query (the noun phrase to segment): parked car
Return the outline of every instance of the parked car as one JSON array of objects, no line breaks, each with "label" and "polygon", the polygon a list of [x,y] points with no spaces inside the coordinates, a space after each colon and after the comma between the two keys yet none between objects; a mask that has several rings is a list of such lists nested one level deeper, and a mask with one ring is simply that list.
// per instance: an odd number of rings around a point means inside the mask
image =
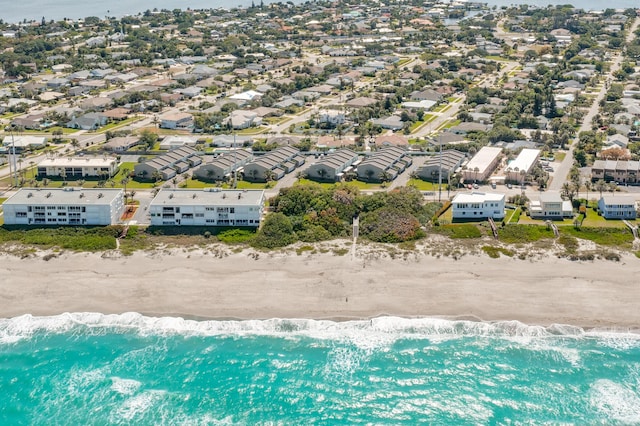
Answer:
[{"label": "parked car", "polygon": [[474,183],[473,186],[474,189],[478,189],[479,187],[480,186],[476,183]]},{"label": "parked car", "polygon": [[511,183],[507,183],[507,185],[506,185],[508,189],[511,189],[512,188],[512,184]]}]

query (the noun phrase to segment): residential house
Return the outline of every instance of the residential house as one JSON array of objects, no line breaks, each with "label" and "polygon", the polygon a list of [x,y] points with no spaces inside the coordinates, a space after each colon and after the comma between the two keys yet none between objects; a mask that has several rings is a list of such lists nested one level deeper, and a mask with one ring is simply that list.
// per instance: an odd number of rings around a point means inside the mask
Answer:
[{"label": "residential house", "polygon": [[639,207],[635,197],[630,196],[612,195],[603,195],[598,202],[598,208],[601,215],[607,219],[628,219],[633,220],[637,218],[638,208]]},{"label": "residential house", "polygon": [[66,123],[66,127],[71,128],[85,130],[95,130],[103,126],[107,123],[107,119],[104,115],[100,113],[96,113],[92,112],[76,117],[72,118],[69,122]]},{"label": "residential house", "polygon": [[183,112],[172,112],[161,117],[160,128],[179,130],[191,130],[194,124],[193,117],[191,114]]},{"label": "residential house", "polygon": [[529,214],[531,218],[542,219],[561,220],[565,218],[573,217],[573,209],[570,201],[564,201],[558,192],[544,192],[539,194],[538,200],[531,200],[529,203]]},{"label": "residential house", "polygon": [[106,150],[114,152],[123,152],[127,151],[140,144],[140,138],[133,136],[123,136],[121,137],[115,137],[108,140],[102,147]]},{"label": "residential house", "polygon": [[460,193],[455,196],[451,203],[452,207],[452,217],[454,221],[462,221],[485,220],[489,218],[500,220],[504,218],[505,214],[505,194],[473,192],[474,193]]}]

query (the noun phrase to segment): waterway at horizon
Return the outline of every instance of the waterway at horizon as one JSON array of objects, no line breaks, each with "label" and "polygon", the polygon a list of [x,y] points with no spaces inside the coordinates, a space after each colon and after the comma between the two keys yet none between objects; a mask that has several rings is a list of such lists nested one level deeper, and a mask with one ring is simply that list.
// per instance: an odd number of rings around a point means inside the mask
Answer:
[{"label": "waterway at horizon", "polygon": [[[32,0],[28,2],[5,2],[0,9],[0,17],[3,21],[12,23],[33,20],[40,21],[43,17],[47,20],[76,19],[92,16],[103,18],[109,16],[121,17],[127,15],[134,15],[148,10],[159,9],[207,9],[241,7],[247,7],[252,4],[252,0],[236,0],[230,2],[222,0],[156,0],[152,2],[148,0],[112,0],[108,2],[89,0],[81,2],[77,0]],[[640,6],[636,0],[613,0],[605,4],[600,0],[484,0],[488,5],[501,7],[522,4],[528,4],[543,7],[560,4],[570,4],[588,10],[600,10],[606,8],[634,8]],[[272,0],[264,0],[265,5],[274,1]],[[304,2],[301,0],[295,0],[294,3],[298,4]],[[254,5],[260,2],[253,0]]]},{"label": "waterway at horizon", "polygon": [[515,322],[485,323],[436,319],[379,318],[366,321],[339,322],[304,320],[225,321],[189,321],[178,318],[151,318],[132,313],[120,315],[66,314],[58,316],[0,319],[0,424],[408,424],[640,424],[640,336],[636,334],[589,331],[569,326],[536,327]]}]

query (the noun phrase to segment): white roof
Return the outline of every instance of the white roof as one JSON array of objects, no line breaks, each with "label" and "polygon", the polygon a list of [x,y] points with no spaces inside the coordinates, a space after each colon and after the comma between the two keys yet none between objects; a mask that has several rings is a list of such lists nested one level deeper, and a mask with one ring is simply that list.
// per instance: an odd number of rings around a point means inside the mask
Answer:
[{"label": "white roof", "polygon": [[4,205],[16,204],[21,205],[56,205],[54,204],[66,205],[70,204],[77,205],[109,205],[118,197],[122,197],[124,192],[122,189],[91,188],[92,189],[67,187],[68,188],[48,188],[44,189],[38,188],[23,188],[17,191],[14,195],[4,202]]},{"label": "white roof", "polygon": [[104,157],[57,157],[59,158],[45,159],[38,164],[39,167],[109,167],[118,160],[116,158]]},{"label": "white roof", "polygon": [[166,205],[171,206],[187,206],[185,205],[198,206],[206,205],[213,206],[218,206],[222,205],[231,206],[245,205],[254,206],[260,206],[264,198],[264,190],[222,190],[218,188],[195,189],[197,190],[183,189],[161,189],[151,203],[150,206]]},{"label": "white roof", "polygon": [[421,101],[412,101],[404,102],[403,101],[402,106],[406,108],[420,108],[427,109],[427,110],[433,107],[436,103],[436,102],[429,100],[423,100]]},{"label": "white roof", "polygon": [[249,90],[241,93],[236,94],[231,96],[230,99],[251,101],[252,100],[256,97],[262,96],[262,93],[253,90]]},{"label": "white roof", "polygon": [[501,152],[501,148],[495,147],[482,147],[476,154],[466,165],[468,171],[473,171],[477,167],[480,173],[483,173],[495,159],[499,156]]},{"label": "white roof", "polygon": [[453,204],[460,203],[474,203],[495,202],[499,202],[504,200],[505,196],[504,194],[494,193],[490,193],[475,192],[471,193],[460,193],[455,196],[452,202]]},{"label": "white roof", "polygon": [[10,147],[14,145],[18,147],[38,146],[46,144],[46,137],[42,136],[16,135],[10,135],[4,137],[3,141],[3,145]]},{"label": "white roof", "polygon": [[531,168],[537,160],[541,151],[537,149],[523,149],[516,159],[515,159],[508,164],[508,166],[511,170],[515,171],[516,167],[520,171],[525,170],[523,171],[529,172]]}]

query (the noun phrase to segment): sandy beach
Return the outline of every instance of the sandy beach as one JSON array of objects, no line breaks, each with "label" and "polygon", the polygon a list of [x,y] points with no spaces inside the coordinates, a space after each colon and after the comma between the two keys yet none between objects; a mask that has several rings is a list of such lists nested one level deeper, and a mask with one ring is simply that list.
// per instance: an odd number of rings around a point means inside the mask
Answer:
[{"label": "sandy beach", "polygon": [[629,255],[616,262],[602,260],[577,262],[549,256],[534,260],[507,258],[491,259],[484,255],[468,254],[459,259],[418,254],[394,259],[384,257],[363,259],[349,254],[341,256],[329,253],[257,253],[247,250],[236,254],[228,250],[223,254],[203,249],[174,249],[149,253],[140,252],[130,256],[87,253],[64,253],[46,261],[41,254],[23,259],[9,255],[0,256],[0,317],[12,317],[24,314],[53,315],[65,312],[119,313],[133,311],[154,316],[176,316],[219,319],[310,318],[319,319],[357,319],[385,315],[410,317],[429,316],[486,320],[517,320],[529,324],[549,325],[555,323],[591,327],[640,329],[640,284],[640,261]]}]

